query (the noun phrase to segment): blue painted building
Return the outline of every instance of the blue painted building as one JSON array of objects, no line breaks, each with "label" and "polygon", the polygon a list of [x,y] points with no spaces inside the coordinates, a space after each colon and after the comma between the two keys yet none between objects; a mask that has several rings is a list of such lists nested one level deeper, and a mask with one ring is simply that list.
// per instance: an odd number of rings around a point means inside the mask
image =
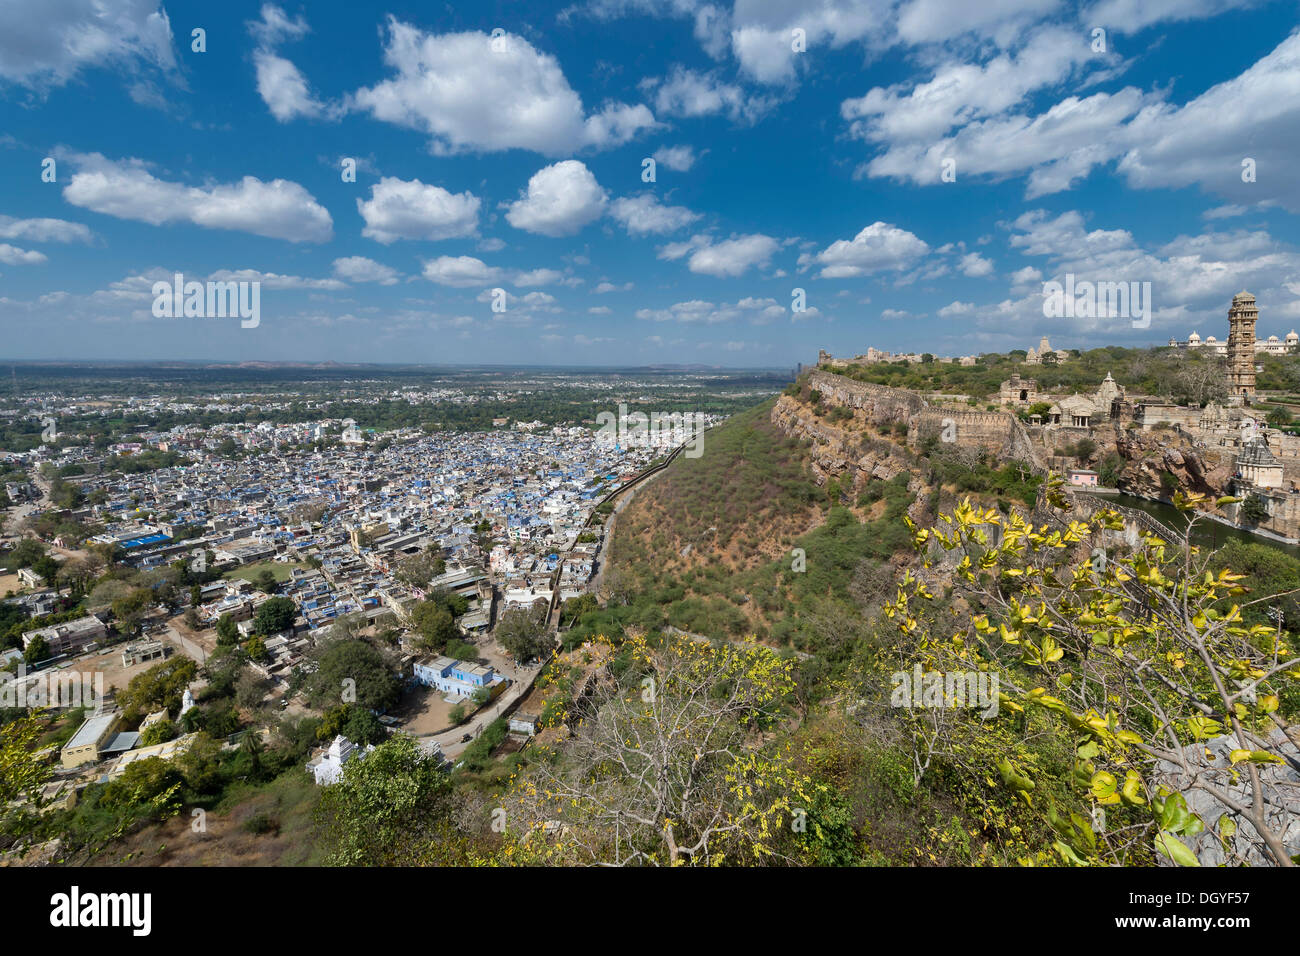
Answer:
[{"label": "blue painted building", "polygon": [[435,658],[418,661],[413,665],[413,675],[419,683],[461,697],[468,697],[481,688],[490,688],[503,681],[490,665],[482,665],[470,662],[462,662],[443,655]]}]

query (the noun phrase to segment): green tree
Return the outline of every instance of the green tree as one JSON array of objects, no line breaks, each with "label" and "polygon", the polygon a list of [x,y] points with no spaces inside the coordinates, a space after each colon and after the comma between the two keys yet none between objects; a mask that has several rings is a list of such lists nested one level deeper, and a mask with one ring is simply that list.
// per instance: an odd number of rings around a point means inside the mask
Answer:
[{"label": "green tree", "polygon": [[470,642],[460,639],[453,639],[445,646],[444,653],[448,656],[463,661],[472,661],[479,659],[479,648]]},{"label": "green tree", "polygon": [[450,780],[437,758],[421,751],[412,738],[400,734],[379,745],[374,751],[345,765],[341,781],[322,790],[316,817],[331,866],[382,866],[424,864],[458,853],[463,841],[450,819],[455,804]]},{"label": "green tree", "polygon": [[106,786],[100,799],[100,805],[111,809],[130,811],[144,806],[151,808],[165,806],[172,812],[179,811],[180,801],[178,794],[183,780],[180,770],[169,761],[155,756],[132,762],[120,777],[112,781]]},{"label": "green tree", "polygon": [[1102,486],[1112,488],[1118,487],[1125,464],[1123,458],[1115,452],[1110,452],[1103,459],[1099,467],[1099,481]]},{"label": "green tree", "polygon": [[33,538],[23,538],[14,547],[8,557],[8,562],[14,569],[18,569],[31,566],[46,554],[46,549],[43,543]]},{"label": "green tree", "polygon": [[[394,668],[381,652],[364,640],[342,640],[330,642],[312,654],[318,668],[307,679],[304,689],[311,707],[319,708],[345,702],[353,702],[364,708],[384,712],[397,702],[400,692],[400,683],[394,672]],[[355,701],[346,698],[354,691]]]},{"label": "green tree", "polygon": [[52,766],[38,755],[38,743],[43,731],[44,720],[35,712],[29,712],[0,726],[0,819],[3,819],[11,802],[27,799],[34,800],[53,774]]},{"label": "green tree", "polygon": [[32,570],[39,574],[47,587],[55,587],[60,571],[60,564],[46,553],[31,564]]},{"label": "green tree", "polygon": [[1248,524],[1255,525],[1267,519],[1270,513],[1266,502],[1263,497],[1256,493],[1251,493],[1240,506],[1240,514],[1243,521]]},{"label": "green tree", "polygon": [[32,709],[0,724],[0,847],[21,852],[38,839],[45,822],[42,791],[53,775],[53,768],[42,752],[40,741],[44,727],[44,717]]},{"label": "green tree", "polygon": [[111,606],[118,630],[125,634],[131,634],[136,631],[147,609],[153,603],[153,592],[147,588],[134,588],[125,596],[113,601]]},{"label": "green tree", "polygon": [[138,722],[143,716],[164,708],[171,712],[179,712],[184,690],[194,679],[197,673],[197,665],[191,658],[177,656],[153,666],[132,678],[125,689],[117,694],[117,701],[128,725]]},{"label": "green tree", "polygon": [[[1010,748],[978,771],[1039,812],[1054,836],[1038,857],[1078,865],[1150,864],[1161,857],[1181,865],[1197,865],[1199,852],[1236,864],[1252,862],[1289,866],[1279,768],[1285,768],[1286,727],[1292,718],[1300,664],[1289,638],[1273,626],[1246,622],[1242,609],[1276,602],[1276,595],[1247,598],[1240,573],[1212,569],[1212,559],[1188,544],[1205,496],[1176,494],[1173,505],[1188,517],[1182,540],[1168,543],[1146,532],[1133,553],[1099,559],[1107,533],[1124,527],[1119,515],[1103,509],[1086,521],[1071,518],[1058,478],[1053,480],[1047,498],[1062,514],[1045,526],[1032,526],[1020,515],[980,509],[965,501],[930,529],[913,528],[916,546],[929,556],[932,547],[955,563],[955,594],[938,597],[916,576],[906,573],[886,613],[908,645],[919,649],[925,671],[999,673],[1001,690],[998,720],[1070,740],[1072,753],[1063,781],[1087,809],[1078,812],[1050,799],[1051,774]],[[960,600],[972,609],[956,632],[938,629],[943,609]]]},{"label": "green tree", "polygon": [[460,632],[450,611],[444,604],[432,601],[424,601],[417,605],[411,612],[412,623],[418,635],[417,643],[420,648],[428,652],[440,652],[447,646],[448,642],[459,637]]},{"label": "green tree", "polygon": [[244,644],[243,648],[245,653],[249,659],[260,663],[266,661],[269,657],[265,642],[261,635],[255,634]]},{"label": "green tree", "polygon": [[345,704],[330,710],[325,714],[317,731],[318,739],[329,741],[339,734],[357,744],[378,744],[387,738],[387,729],[371,711],[353,704]]},{"label": "green tree", "polygon": [[229,613],[221,614],[217,622],[216,629],[218,646],[235,646],[239,641],[238,625]]},{"label": "green tree", "polygon": [[297,612],[296,606],[292,599],[285,597],[273,597],[264,602],[258,609],[254,617],[254,628],[257,634],[268,636],[291,629]]},{"label": "green tree", "polygon": [[30,664],[39,661],[44,660],[50,656],[50,651],[48,642],[44,636],[36,635],[26,646],[23,656],[25,663]]},{"label": "green tree", "polygon": [[177,735],[175,726],[170,720],[162,720],[152,725],[141,733],[141,746],[151,746],[175,739]]},{"label": "green tree", "polygon": [[541,655],[553,645],[546,626],[546,603],[540,600],[536,605],[526,608],[511,608],[503,613],[497,626],[495,635],[498,642],[519,662],[525,662]]}]

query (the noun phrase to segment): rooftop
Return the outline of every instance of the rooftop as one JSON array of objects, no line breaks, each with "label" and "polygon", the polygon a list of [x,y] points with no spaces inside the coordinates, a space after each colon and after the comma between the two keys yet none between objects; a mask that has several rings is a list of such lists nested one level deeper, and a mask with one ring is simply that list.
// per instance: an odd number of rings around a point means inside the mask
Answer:
[{"label": "rooftop", "polygon": [[105,713],[92,716],[86,719],[66,745],[64,749],[73,749],[94,744],[108,732],[117,718],[117,713]]},{"label": "rooftop", "polygon": [[1243,445],[1237,457],[1237,466],[1244,465],[1260,466],[1279,465],[1278,459],[1272,453],[1265,442],[1260,439],[1254,439]]}]

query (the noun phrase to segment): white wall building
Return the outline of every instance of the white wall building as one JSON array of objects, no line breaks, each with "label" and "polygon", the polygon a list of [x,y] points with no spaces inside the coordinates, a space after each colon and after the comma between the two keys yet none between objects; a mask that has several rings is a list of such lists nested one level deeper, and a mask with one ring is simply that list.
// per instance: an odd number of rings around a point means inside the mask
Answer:
[{"label": "white wall building", "polygon": [[316,785],[330,785],[341,781],[344,766],[353,758],[362,758],[375,748],[369,745],[363,748],[338,734],[326,750],[307,763],[307,770],[313,774]]}]

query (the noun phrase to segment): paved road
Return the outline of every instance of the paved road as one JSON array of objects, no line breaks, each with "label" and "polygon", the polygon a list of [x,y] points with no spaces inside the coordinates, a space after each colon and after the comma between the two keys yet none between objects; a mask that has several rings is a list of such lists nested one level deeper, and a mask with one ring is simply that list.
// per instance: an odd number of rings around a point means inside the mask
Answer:
[{"label": "paved road", "polygon": [[203,664],[206,660],[206,652],[198,645],[181,635],[169,622],[166,626],[168,637],[190,657],[198,663]]},{"label": "paved road", "polygon": [[[602,543],[596,557],[599,567],[598,571],[603,571],[603,566],[613,519],[632,497],[638,488],[668,467],[685,448],[685,443],[675,449],[660,463],[652,466],[610,492],[595,504],[581,527],[583,531],[590,528],[599,508],[617,496],[618,500],[608,522],[602,522]],[[551,579],[552,597],[547,616],[548,627],[557,633],[558,638],[559,620],[562,608],[559,598],[559,582],[564,561],[562,557]],[[592,590],[590,581],[586,590]],[[565,557],[572,552],[565,552]]]},{"label": "paved road", "polygon": [[21,533],[19,527],[24,519],[36,512],[45,506],[49,490],[49,483],[32,472],[33,481],[42,496],[33,502],[25,502],[17,505],[9,510],[4,523],[4,531],[6,536],[20,537]]},{"label": "paved road", "polygon": [[637,492],[650,483],[661,471],[650,476],[639,486],[631,489],[628,493],[619,499],[602,530],[603,536],[601,546],[597,555],[597,565],[596,572],[588,586],[588,591],[599,597],[608,561],[608,553],[616,527],[618,517],[634,498]]}]

